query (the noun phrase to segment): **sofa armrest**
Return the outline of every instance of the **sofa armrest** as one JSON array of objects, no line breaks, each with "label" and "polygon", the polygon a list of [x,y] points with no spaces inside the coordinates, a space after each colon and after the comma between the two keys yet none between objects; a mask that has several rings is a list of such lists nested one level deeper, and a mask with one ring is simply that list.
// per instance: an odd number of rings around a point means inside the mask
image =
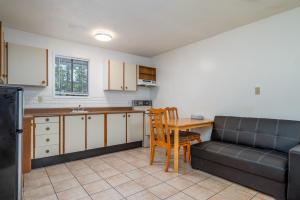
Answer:
[{"label": "sofa armrest", "polygon": [[288,180],[288,193],[287,191],[288,200],[299,200],[300,198],[300,144],[299,144],[291,149],[290,149],[289,153]]}]

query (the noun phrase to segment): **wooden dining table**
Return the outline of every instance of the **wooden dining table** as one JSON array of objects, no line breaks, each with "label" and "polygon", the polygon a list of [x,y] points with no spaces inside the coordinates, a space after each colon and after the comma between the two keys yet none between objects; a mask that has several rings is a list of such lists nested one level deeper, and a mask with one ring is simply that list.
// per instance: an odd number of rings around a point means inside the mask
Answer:
[{"label": "wooden dining table", "polygon": [[213,120],[200,120],[188,118],[178,118],[180,119],[170,120],[168,123],[169,128],[174,131],[174,170],[177,174],[178,173],[179,167],[179,138],[180,130],[184,130],[197,128],[212,127],[214,122]]}]

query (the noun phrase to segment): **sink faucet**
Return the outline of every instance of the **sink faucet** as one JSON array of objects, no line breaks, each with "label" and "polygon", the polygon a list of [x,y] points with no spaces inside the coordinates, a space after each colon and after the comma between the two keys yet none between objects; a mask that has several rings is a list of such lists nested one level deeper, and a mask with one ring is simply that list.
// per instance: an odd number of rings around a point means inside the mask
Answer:
[{"label": "sink faucet", "polygon": [[74,108],[73,110],[77,112],[84,111],[84,109],[79,103],[78,107]]}]

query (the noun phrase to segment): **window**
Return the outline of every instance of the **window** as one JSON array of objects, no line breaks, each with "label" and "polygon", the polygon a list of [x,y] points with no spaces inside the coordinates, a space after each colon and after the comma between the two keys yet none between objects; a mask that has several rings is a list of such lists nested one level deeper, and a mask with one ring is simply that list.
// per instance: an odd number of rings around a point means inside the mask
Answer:
[{"label": "window", "polygon": [[61,96],[88,96],[88,61],[86,60],[56,56],[55,61],[55,94]]}]

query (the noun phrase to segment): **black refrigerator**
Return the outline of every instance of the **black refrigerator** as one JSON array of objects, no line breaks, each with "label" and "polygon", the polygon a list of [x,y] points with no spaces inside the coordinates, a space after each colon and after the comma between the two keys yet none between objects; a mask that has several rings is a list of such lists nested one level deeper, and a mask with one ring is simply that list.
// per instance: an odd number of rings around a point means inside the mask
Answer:
[{"label": "black refrigerator", "polygon": [[22,200],[22,183],[23,185],[22,176],[22,147],[23,127],[22,123],[23,119],[23,89],[18,87],[10,87],[0,86],[0,200]]}]

